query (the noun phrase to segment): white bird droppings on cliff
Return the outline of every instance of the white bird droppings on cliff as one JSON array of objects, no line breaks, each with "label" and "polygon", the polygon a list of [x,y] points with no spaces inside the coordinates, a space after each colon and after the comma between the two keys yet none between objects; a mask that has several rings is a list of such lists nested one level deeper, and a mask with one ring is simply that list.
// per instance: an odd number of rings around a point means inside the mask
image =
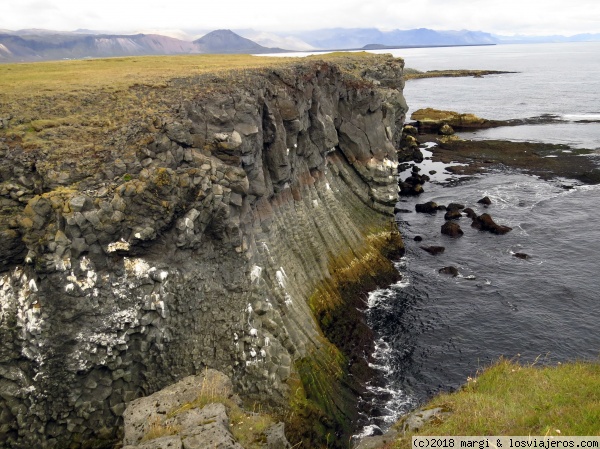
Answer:
[{"label": "white bird droppings on cliff", "polygon": [[37,284],[36,283],[34,279],[30,279],[28,286],[30,291],[33,292],[37,292],[38,290]]},{"label": "white bird droppings on cliff", "polygon": [[123,259],[125,270],[128,276],[133,276],[139,279],[146,276],[150,270],[150,266],[147,262],[142,259],[136,258],[125,258]]},{"label": "white bird droppings on cliff", "polygon": [[284,289],[286,288],[285,277],[284,272],[283,274],[282,270],[278,270],[276,273],[276,278],[278,283],[280,287]]},{"label": "white bird droppings on cliff", "polygon": [[255,264],[252,268],[250,275],[251,277],[251,282],[254,282],[260,279],[262,272],[262,268],[256,265]]}]

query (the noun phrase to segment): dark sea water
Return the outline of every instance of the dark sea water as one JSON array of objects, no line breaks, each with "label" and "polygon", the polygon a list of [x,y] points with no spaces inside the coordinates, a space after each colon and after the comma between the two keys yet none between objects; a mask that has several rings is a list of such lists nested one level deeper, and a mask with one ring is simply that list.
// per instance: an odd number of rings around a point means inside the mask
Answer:
[{"label": "dark sea water", "polygon": [[[465,236],[455,239],[440,235],[444,212],[433,215],[400,212],[396,217],[407,247],[407,255],[397,266],[403,277],[399,283],[371,293],[366,314],[377,336],[374,366],[382,372],[386,386],[370,387],[376,394],[376,412],[363,434],[368,434],[375,425],[384,429],[404,413],[418,406],[437,392],[455,389],[502,356],[526,363],[553,364],[574,359],[599,360],[600,351],[600,187],[583,185],[565,178],[549,182],[511,170],[451,182],[443,167],[426,160],[423,171],[436,170],[435,182],[424,185],[426,192],[417,199],[404,199],[397,207],[413,211],[415,204],[432,200],[440,204],[459,202],[479,213],[489,212],[497,223],[514,228],[509,234],[499,236],[470,228],[471,220],[465,217],[459,220]],[[404,93],[411,112],[426,107],[472,113],[487,119],[515,119],[553,115],[557,124],[505,127],[463,134],[466,139],[503,139],[566,144],[572,147],[596,150],[596,154],[586,157],[591,165],[600,163],[600,42],[577,43],[407,49],[374,51],[404,57],[407,67],[423,70],[482,69],[519,72],[478,78],[437,78],[407,81]],[[443,255],[431,256],[419,246],[441,245],[447,247]],[[456,266],[461,274],[455,278],[437,273],[440,268],[451,265]],[[493,202],[487,209],[476,202],[486,194]],[[515,253],[528,253],[528,261],[514,257]],[[412,240],[417,235],[424,237],[420,244]]]},{"label": "dark sea water", "polygon": [[[440,233],[444,212],[433,215],[400,212],[396,217],[407,246],[407,256],[397,265],[404,278],[398,284],[373,292],[369,298],[368,319],[377,335],[376,366],[386,378],[386,388],[372,388],[378,394],[379,417],[371,421],[382,428],[438,392],[456,389],[479,371],[501,357],[514,358],[526,363],[552,364],[575,359],[599,360],[600,350],[600,187],[582,185],[566,178],[549,182],[513,171],[502,171],[450,183],[440,182],[425,184],[426,193],[415,199],[404,199],[397,207],[413,211],[415,204],[431,200],[443,205],[458,201],[479,213],[489,212],[497,223],[514,228],[508,235],[495,235],[470,228],[471,220],[465,217],[459,220],[465,236],[454,240]],[[425,106],[474,113],[485,118],[510,119],[552,114],[560,118],[559,124],[499,128],[470,134],[469,138],[495,138],[563,143],[579,148],[600,149],[600,124],[575,122],[580,118],[600,119],[600,43],[569,44],[511,45],[484,47],[396,50],[395,55],[405,57],[407,67],[422,69],[488,69],[517,71],[521,73],[482,78],[450,78],[409,81],[404,92],[412,111]],[[434,257],[421,249],[420,245],[445,245],[445,253]],[[456,278],[437,273],[440,268],[451,265],[456,266],[461,274]],[[487,194],[493,203],[486,208],[476,202]],[[515,253],[528,253],[528,261],[514,257]],[[597,165],[598,156],[582,156]],[[412,239],[417,235],[424,237],[420,244]],[[436,178],[441,181],[451,176],[442,174]]]}]

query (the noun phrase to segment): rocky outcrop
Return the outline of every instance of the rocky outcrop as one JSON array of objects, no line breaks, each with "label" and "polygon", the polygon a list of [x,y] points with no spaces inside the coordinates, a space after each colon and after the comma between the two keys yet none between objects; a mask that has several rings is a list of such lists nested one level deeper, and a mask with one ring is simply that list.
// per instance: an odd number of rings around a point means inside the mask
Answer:
[{"label": "rocky outcrop", "polygon": [[438,204],[432,201],[428,202],[414,205],[416,206],[415,207],[416,212],[421,213],[425,213],[432,214],[437,212],[439,207]]},{"label": "rocky outcrop", "polygon": [[462,236],[464,233],[460,227],[458,223],[451,221],[447,221],[441,227],[441,233],[445,235],[447,235],[454,238]]},{"label": "rocky outcrop", "polygon": [[[116,440],[127,403],[208,368],[217,368],[231,378],[236,393],[285,408],[294,406],[295,416],[314,418],[321,435],[334,434],[358,412],[347,405],[357,393],[345,387],[346,355],[338,351],[319,328],[344,302],[313,294],[322,283],[348,285],[339,279],[360,279],[364,273],[376,282],[382,247],[391,242],[387,225],[396,199],[396,152],[407,107],[402,96],[402,61],[383,56],[363,63],[368,65],[385,64],[386,81],[380,85],[341,71],[335,64],[319,61],[254,71],[240,78],[229,75],[169,80],[159,86],[133,86],[128,94],[139,102],[140,120],[122,124],[112,135],[90,134],[88,148],[75,159],[30,147],[25,152],[19,136],[1,137],[0,190],[1,206],[0,317],[0,446],[10,448],[90,447]],[[325,405],[311,402],[318,386]],[[156,116],[144,115],[148,104],[155,104]],[[315,387],[314,378],[329,380]],[[95,144],[107,150],[94,154]]]},{"label": "rocky outcrop", "polygon": [[286,449],[291,447],[285,436],[283,423],[271,424],[269,415],[243,410],[239,405],[240,399],[234,395],[231,380],[218,371],[206,369],[201,375],[187,377],[176,383],[149,396],[132,401],[127,407],[124,413],[124,430],[123,449],[154,449],[169,448],[202,449],[207,448],[244,449],[233,433],[236,433],[254,448],[275,449]]},{"label": "rocky outcrop", "polygon": [[420,248],[432,255],[438,255],[444,253],[445,249],[445,247],[441,246],[421,246]]},{"label": "rocky outcrop", "polygon": [[500,225],[496,223],[489,214],[485,213],[480,216],[475,216],[472,218],[472,222],[471,226],[479,230],[487,231],[494,234],[502,235],[511,232],[512,228],[504,225]]},{"label": "rocky outcrop", "polygon": [[450,111],[438,110],[430,108],[425,108],[412,112],[411,119],[416,121],[418,129],[420,133],[439,133],[445,135],[453,135],[455,130],[465,130],[486,128],[492,126],[489,121],[478,117],[472,114],[467,114]]}]

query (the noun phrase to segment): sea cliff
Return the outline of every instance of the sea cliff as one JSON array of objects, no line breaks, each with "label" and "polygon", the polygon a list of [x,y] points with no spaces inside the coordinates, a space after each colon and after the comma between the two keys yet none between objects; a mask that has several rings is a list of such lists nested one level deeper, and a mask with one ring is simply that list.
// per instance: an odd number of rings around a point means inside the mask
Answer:
[{"label": "sea cliff", "polygon": [[318,440],[345,446],[351,420],[356,417],[357,380],[366,369],[363,354],[370,342],[360,338],[360,314],[348,321],[343,311],[354,311],[361,292],[398,276],[386,256],[399,253],[403,243],[388,221],[397,198],[396,153],[407,108],[402,93],[403,61],[386,56],[361,56],[280,62],[260,68],[199,74],[176,73],[158,81],[127,79],[116,90],[107,85],[58,94],[31,89],[22,108],[11,98],[2,97],[0,155],[0,446],[10,448],[104,447],[119,438],[125,404],[210,367],[229,375],[237,395],[282,410],[296,439],[308,445]]}]

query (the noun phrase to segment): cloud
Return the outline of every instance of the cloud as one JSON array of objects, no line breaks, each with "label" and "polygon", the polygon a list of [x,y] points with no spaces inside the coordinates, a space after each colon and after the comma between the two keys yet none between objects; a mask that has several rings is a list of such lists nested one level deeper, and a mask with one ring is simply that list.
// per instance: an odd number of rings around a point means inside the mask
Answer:
[{"label": "cloud", "polygon": [[17,0],[6,0],[0,17],[0,28],[10,29],[40,27],[55,29],[69,29],[84,28],[114,30],[128,30],[145,28],[200,29],[236,28],[252,28],[267,31],[285,31],[335,27],[376,27],[386,29],[432,28],[437,29],[470,29],[506,34],[573,34],[585,32],[600,32],[600,3],[596,0],[496,0],[421,0],[417,1],[399,0],[304,0],[298,3],[288,4],[273,0],[223,0],[209,4],[195,0],[174,0],[159,3],[137,0],[104,0],[100,2],[83,2],[79,0],[38,0],[22,3]]}]

